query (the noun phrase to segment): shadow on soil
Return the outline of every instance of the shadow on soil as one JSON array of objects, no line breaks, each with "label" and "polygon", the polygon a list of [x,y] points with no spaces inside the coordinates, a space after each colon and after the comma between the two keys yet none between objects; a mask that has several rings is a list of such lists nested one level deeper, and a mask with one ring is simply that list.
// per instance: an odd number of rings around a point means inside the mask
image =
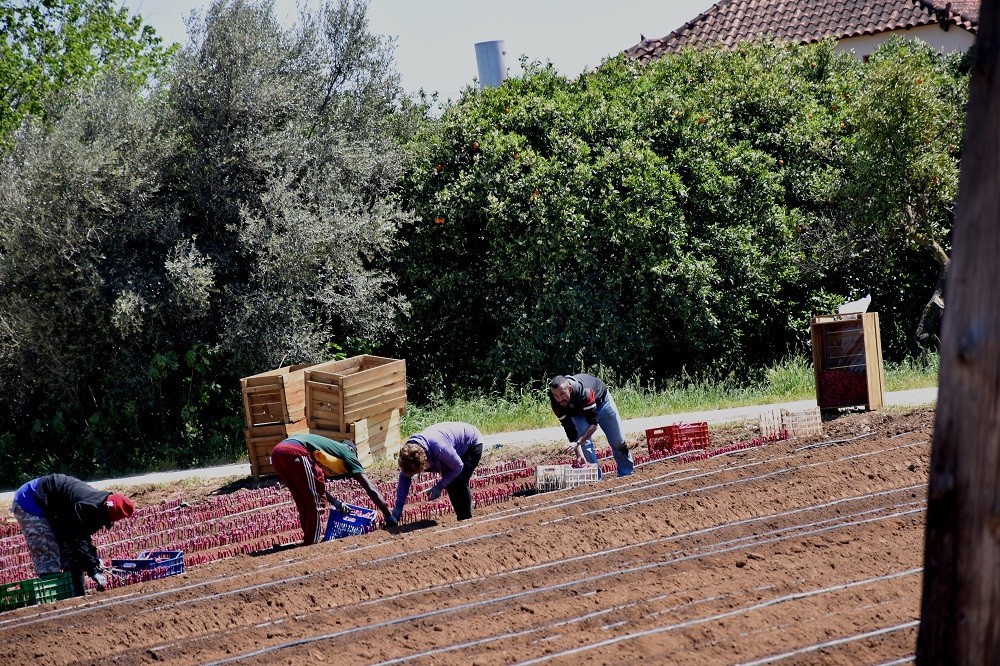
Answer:
[{"label": "shadow on soil", "polygon": [[391,534],[403,534],[436,526],[439,524],[436,520],[430,519],[424,519],[396,527],[385,528],[385,530]]},{"label": "shadow on soil", "polygon": [[256,489],[278,486],[281,482],[277,476],[270,476],[262,478],[247,476],[230,482],[212,491],[210,495],[225,495],[246,489]]},{"label": "shadow on soil", "polygon": [[264,550],[254,552],[249,554],[252,557],[259,557],[287,551],[301,547],[303,545],[300,541],[295,543],[287,544],[276,544],[271,547]]}]

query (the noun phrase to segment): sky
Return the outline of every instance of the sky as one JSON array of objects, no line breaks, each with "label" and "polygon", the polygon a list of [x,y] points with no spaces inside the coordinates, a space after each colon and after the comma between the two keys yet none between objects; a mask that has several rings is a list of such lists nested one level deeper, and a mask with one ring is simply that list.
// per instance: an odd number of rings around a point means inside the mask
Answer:
[{"label": "sky", "polygon": [[[504,41],[505,63],[511,76],[520,74],[520,56],[527,56],[529,61],[551,62],[560,73],[573,77],[640,41],[641,34],[649,38],[663,37],[714,4],[716,0],[369,0],[369,17],[371,32],[395,38],[395,61],[405,89],[411,93],[423,88],[428,93],[438,92],[441,99],[456,98],[463,87],[474,83],[478,75],[475,43],[498,40]],[[125,6],[142,17],[168,43],[186,41],[185,19],[195,9],[203,10],[211,3],[207,0],[124,0]],[[276,15],[291,26],[297,14],[297,0],[275,0]]]}]

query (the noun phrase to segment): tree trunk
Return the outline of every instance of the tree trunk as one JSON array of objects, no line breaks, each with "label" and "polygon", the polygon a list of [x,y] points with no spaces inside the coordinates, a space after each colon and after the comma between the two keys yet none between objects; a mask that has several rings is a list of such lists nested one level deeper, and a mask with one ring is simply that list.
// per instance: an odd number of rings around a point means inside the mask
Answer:
[{"label": "tree trunk", "polygon": [[962,157],[961,175],[947,294],[948,307],[943,320],[938,403],[931,458],[921,619],[916,656],[918,665],[967,664],[1000,664],[1000,286],[1000,96],[996,70],[1000,33],[1000,0],[984,0],[981,4]]},{"label": "tree trunk", "polygon": [[942,267],[933,292],[922,312],[914,337],[915,347],[914,352],[939,349],[940,344],[939,331],[944,309],[944,296],[950,265],[950,261]]}]

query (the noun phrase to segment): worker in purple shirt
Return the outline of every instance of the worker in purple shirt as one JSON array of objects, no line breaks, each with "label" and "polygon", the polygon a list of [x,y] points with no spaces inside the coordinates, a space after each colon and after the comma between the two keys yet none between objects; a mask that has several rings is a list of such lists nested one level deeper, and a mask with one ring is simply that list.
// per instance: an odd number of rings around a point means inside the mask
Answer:
[{"label": "worker in purple shirt", "polygon": [[399,473],[395,505],[391,516],[399,520],[411,486],[411,477],[421,472],[433,472],[441,475],[441,480],[425,492],[425,499],[432,500],[439,498],[443,490],[447,489],[449,499],[459,520],[469,519],[472,515],[472,500],[469,481],[481,458],[483,449],[482,434],[474,425],[461,422],[443,422],[431,426],[411,436],[402,447],[398,457]]}]

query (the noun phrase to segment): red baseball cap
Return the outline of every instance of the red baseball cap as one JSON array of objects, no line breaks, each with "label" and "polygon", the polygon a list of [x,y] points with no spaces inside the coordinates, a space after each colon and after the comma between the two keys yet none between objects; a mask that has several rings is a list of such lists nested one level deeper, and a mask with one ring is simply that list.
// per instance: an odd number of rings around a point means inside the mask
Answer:
[{"label": "red baseball cap", "polygon": [[118,493],[111,493],[106,500],[105,504],[109,518],[114,522],[131,516],[134,510],[134,504],[130,499],[123,495]]}]

